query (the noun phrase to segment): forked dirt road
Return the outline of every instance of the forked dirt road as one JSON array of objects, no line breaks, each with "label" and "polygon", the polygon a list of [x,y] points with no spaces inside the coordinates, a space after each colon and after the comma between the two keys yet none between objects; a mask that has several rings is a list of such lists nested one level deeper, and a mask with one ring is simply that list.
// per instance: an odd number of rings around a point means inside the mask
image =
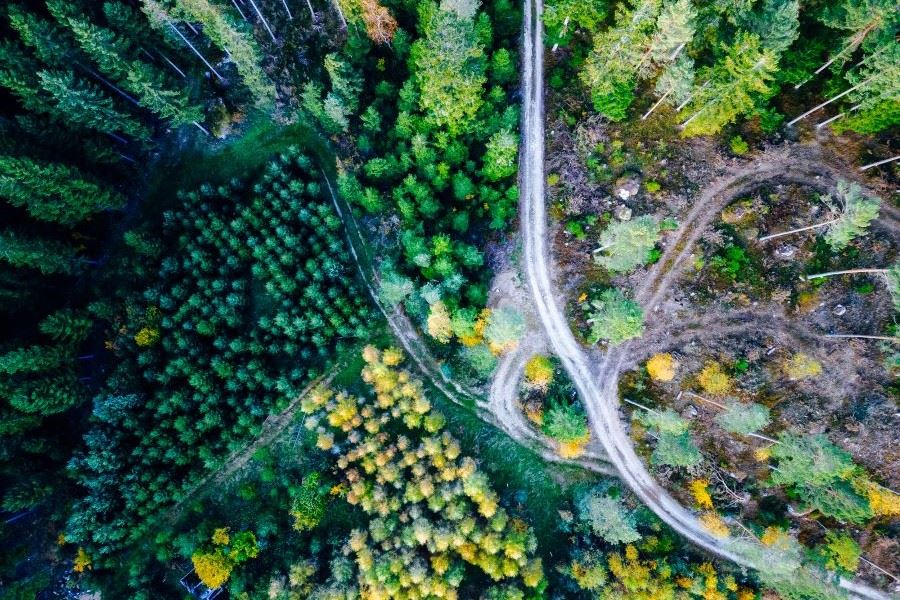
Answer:
[{"label": "forked dirt road", "polygon": [[[550,345],[576,387],[585,406],[592,430],[620,477],[653,512],[688,541],[721,558],[755,569],[766,568],[747,556],[733,551],[733,543],[713,535],[702,526],[695,515],[677,502],[653,478],[637,455],[620,417],[617,385],[619,373],[625,358],[624,351],[609,352],[595,364],[574,337],[557,298],[556,289],[551,280],[547,217],[544,195],[544,137],[542,0],[524,0],[522,155],[520,159],[520,214],[526,276],[538,315]],[[683,263],[700,234],[704,220],[695,218],[696,223],[683,231],[678,243],[673,244],[636,296],[651,306],[664,294],[679,265]],[[886,600],[887,594],[859,583],[842,579],[839,584],[856,596]],[[700,199],[689,217],[718,213],[701,205],[704,199],[718,198],[734,186],[723,180],[721,192],[713,189]],[[784,163],[776,162],[769,165],[756,165],[755,172],[784,173]],[[754,175],[740,173],[733,179],[733,183],[755,180]]]}]

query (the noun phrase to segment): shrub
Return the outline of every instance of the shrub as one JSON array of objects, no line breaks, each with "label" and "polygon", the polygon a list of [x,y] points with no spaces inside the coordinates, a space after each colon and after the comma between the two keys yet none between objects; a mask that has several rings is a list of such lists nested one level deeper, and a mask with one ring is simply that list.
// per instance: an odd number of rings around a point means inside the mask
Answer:
[{"label": "shrub", "polygon": [[716,422],[724,429],[729,432],[744,435],[756,432],[767,426],[770,422],[770,413],[767,407],[754,403],[742,403],[734,401],[728,403],[725,410],[716,417]]},{"label": "shrub", "polygon": [[554,368],[552,362],[549,357],[541,355],[535,355],[526,363],[524,371],[526,381],[533,386],[539,389],[546,391],[553,379],[554,373]]},{"label": "shrub", "polygon": [[674,378],[676,369],[678,365],[670,353],[658,353],[649,359],[645,366],[648,374],[654,381],[666,382],[670,381]]},{"label": "shrub", "polygon": [[812,378],[822,373],[822,367],[821,363],[802,352],[795,353],[795,354],[783,364],[783,373],[791,380],[802,380]]},{"label": "shrub", "polygon": [[704,367],[698,377],[698,382],[705,393],[712,395],[719,395],[727,393],[732,388],[732,383],[728,375],[723,372],[721,365],[717,362],[708,362]]},{"label": "shrub", "polygon": [[643,312],[638,304],[628,299],[617,289],[608,289],[603,292],[598,300],[590,302],[590,311],[587,321],[591,326],[589,341],[594,345],[603,339],[613,346],[633,338],[641,336],[644,329]]},{"label": "shrub", "polygon": [[749,146],[745,140],[739,135],[731,138],[729,144],[732,153],[738,156],[745,154],[749,151]]}]

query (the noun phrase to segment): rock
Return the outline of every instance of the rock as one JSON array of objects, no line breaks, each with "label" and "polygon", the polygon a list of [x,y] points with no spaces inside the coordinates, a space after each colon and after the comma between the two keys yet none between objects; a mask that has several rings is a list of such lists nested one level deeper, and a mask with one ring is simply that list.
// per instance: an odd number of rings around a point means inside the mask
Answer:
[{"label": "rock", "polygon": [[626,176],[617,180],[615,186],[615,195],[622,200],[627,200],[637,195],[639,191],[640,185],[639,179],[634,176]]},{"label": "rock", "polygon": [[792,245],[786,244],[782,244],[777,247],[775,251],[776,257],[782,260],[788,260],[792,259],[795,255],[798,249],[797,247]]},{"label": "rock", "polygon": [[844,315],[847,311],[846,307],[840,304],[839,304],[834,307],[834,308],[832,312],[834,315],[839,317]]},{"label": "rock", "polygon": [[696,407],[692,404],[691,404],[687,406],[686,411],[685,411],[688,417],[688,418],[693,419],[697,417],[698,413],[698,411]]},{"label": "rock", "polygon": [[628,207],[624,205],[621,205],[616,208],[615,215],[619,220],[624,221],[630,221],[632,214],[632,210]]}]

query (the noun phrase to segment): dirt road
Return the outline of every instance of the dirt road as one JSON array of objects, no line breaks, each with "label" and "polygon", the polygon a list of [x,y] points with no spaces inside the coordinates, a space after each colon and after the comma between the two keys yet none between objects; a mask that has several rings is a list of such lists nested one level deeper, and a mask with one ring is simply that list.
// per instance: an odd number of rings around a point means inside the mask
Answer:
[{"label": "dirt road", "polygon": [[[702,526],[695,515],[672,498],[653,478],[637,455],[620,417],[617,384],[625,353],[620,351],[607,354],[595,365],[574,337],[560,304],[552,281],[544,190],[544,137],[542,0],[525,0],[524,23],[522,156],[520,160],[520,216],[524,247],[525,272],[537,312],[550,345],[575,385],[584,403],[594,435],[602,444],[607,456],[621,478],[654,513],[688,541],[722,558],[750,568],[766,567],[732,550],[729,541],[714,536]],[[659,275],[652,278],[658,285],[646,285],[638,296],[652,304],[663,294],[668,284],[666,274],[689,253],[688,243],[700,234],[691,230],[683,245],[676,246],[675,256],[661,260]],[[862,597],[877,599],[888,598],[883,592],[842,579],[841,586]]]}]

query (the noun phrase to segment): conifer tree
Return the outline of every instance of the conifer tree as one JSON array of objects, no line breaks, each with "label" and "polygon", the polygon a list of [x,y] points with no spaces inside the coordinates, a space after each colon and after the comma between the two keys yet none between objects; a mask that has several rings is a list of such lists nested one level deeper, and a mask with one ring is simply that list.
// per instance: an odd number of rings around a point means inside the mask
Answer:
[{"label": "conifer tree", "polygon": [[724,58],[715,64],[711,71],[708,84],[695,89],[693,99],[684,112],[688,117],[682,125],[682,136],[709,135],[719,132],[726,124],[734,122],[739,116],[753,110],[757,96],[766,96],[773,91],[766,83],[773,78],[777,60],[775,54],[762,46],[757,35],[740,32],[732,45],[726,47]]},{"label": "conifer tree", "polygon": [[12,230],[0,230],[0,259],[15,267],[21,267],[37,269],[44,274],[68,274],[73,272],[75,265],[74,259],[75,249],[61,242],[38,238],[27,237]]},{"label": "conifer tree", "polygon": [[92,213],[107,209],[121,208],[125,203],[125,198],[116,192],[102,185],[89,180],[76,168],[56,163],[45,163],[24,157],[0,156],[0,194],[15,206],[23,207],[36,219],[68,225],[73,225],[83,220]]},{"label": "conifer tree", "polygon": [[900,46],[892,41],[884,48],[867,56],[862,62],[858,70],[848,72],[846,78],[850,85],[858,87],[848,95],[849,101],[853,104],[854,110],[846,119],[838,123],[836,130],[849,129],[862,133],[875,133],[900,122]]},{"label": "conifer tree", "polygon": [[47,346],[41,344],[13,349],[0,355],[0,373],[8,375],[41,373],[53,370],[61,366],[68,358],[67,348],[61,345]]},{"label": "conifer tree", "polygon": [[429,5],[422,8],[420,22],[424,36],[413,45],[411,56],[414,65],[415,79],[418,89],[418,103],[430,122],[439,127],[446,127],[453,135],[469,130],[483,101],[482,90],[486,81],[484,48],[477,38],[475,28],[475,16],[478,6],[478,0],[444,0],[439,6]]},{"label": "conifer tree", "polygon": [[190,101],[183,92],[167,88],[167,83],[158,69],[150,64],[134,58],[135,50],[128,39],[117,35],[113,30],[95,25],[62,0],[48,0],[47,5],[52,15],[71,32],[82,51],[88,56],[103,74],[113,79],[128,92],[136,96],[140,104],[163,119],[176,125],[184,125],[202,120],[202,112],[199,107],[190,105]]},{"label": "conifer tree", "polygon": [[748,13],[744,29],[757,35],[763,48],[769,49],[777,55],[784,53],[793,43],[799,35],[799,0],[765,0],[756,12]]},{"label": "conifer tree", "polygon": [[113,134],[120,132],[137,140],[147,140],[151,137],[148,128],[135,118],[119,110],[110,96],[94,84],[77,77],[72,71],[62,70],[44,70],[37,72],[41,88],[49,95],[47,111],[59,120],[106,133]]},{"label": "conifer tree", "polygon": [[88,335],[93,323],[91,319],[78,312],[68,309],[64,309],[49,315],[40,322],[39,327],[41,332],[57,342],[64,342],[72,344],[80,344]]},{"label": "conifer tree", "polygon": [[10,406],[24,413],[31,414],[51,415],[60,413],[79,403],[82,398],[81,389],[73,374],[65,374],[25,382],[14,390],[9,399]]},{"label": "conifer tree", "polygon": [[254,40],[248,33],[241,31],[224,10],[208,0],[175,0],[171,10],[156,0],[142,0],[142,8],[154,26],[167,33],[170,23],[175,20],[199,22],[203,25],[203,31],[216,46],[229,54],[230,60],[234,63],[243,82],[254,98],[258,108],[265,109],[273,106],[276,98],[276,88],[261,68],[262,56]]}]

